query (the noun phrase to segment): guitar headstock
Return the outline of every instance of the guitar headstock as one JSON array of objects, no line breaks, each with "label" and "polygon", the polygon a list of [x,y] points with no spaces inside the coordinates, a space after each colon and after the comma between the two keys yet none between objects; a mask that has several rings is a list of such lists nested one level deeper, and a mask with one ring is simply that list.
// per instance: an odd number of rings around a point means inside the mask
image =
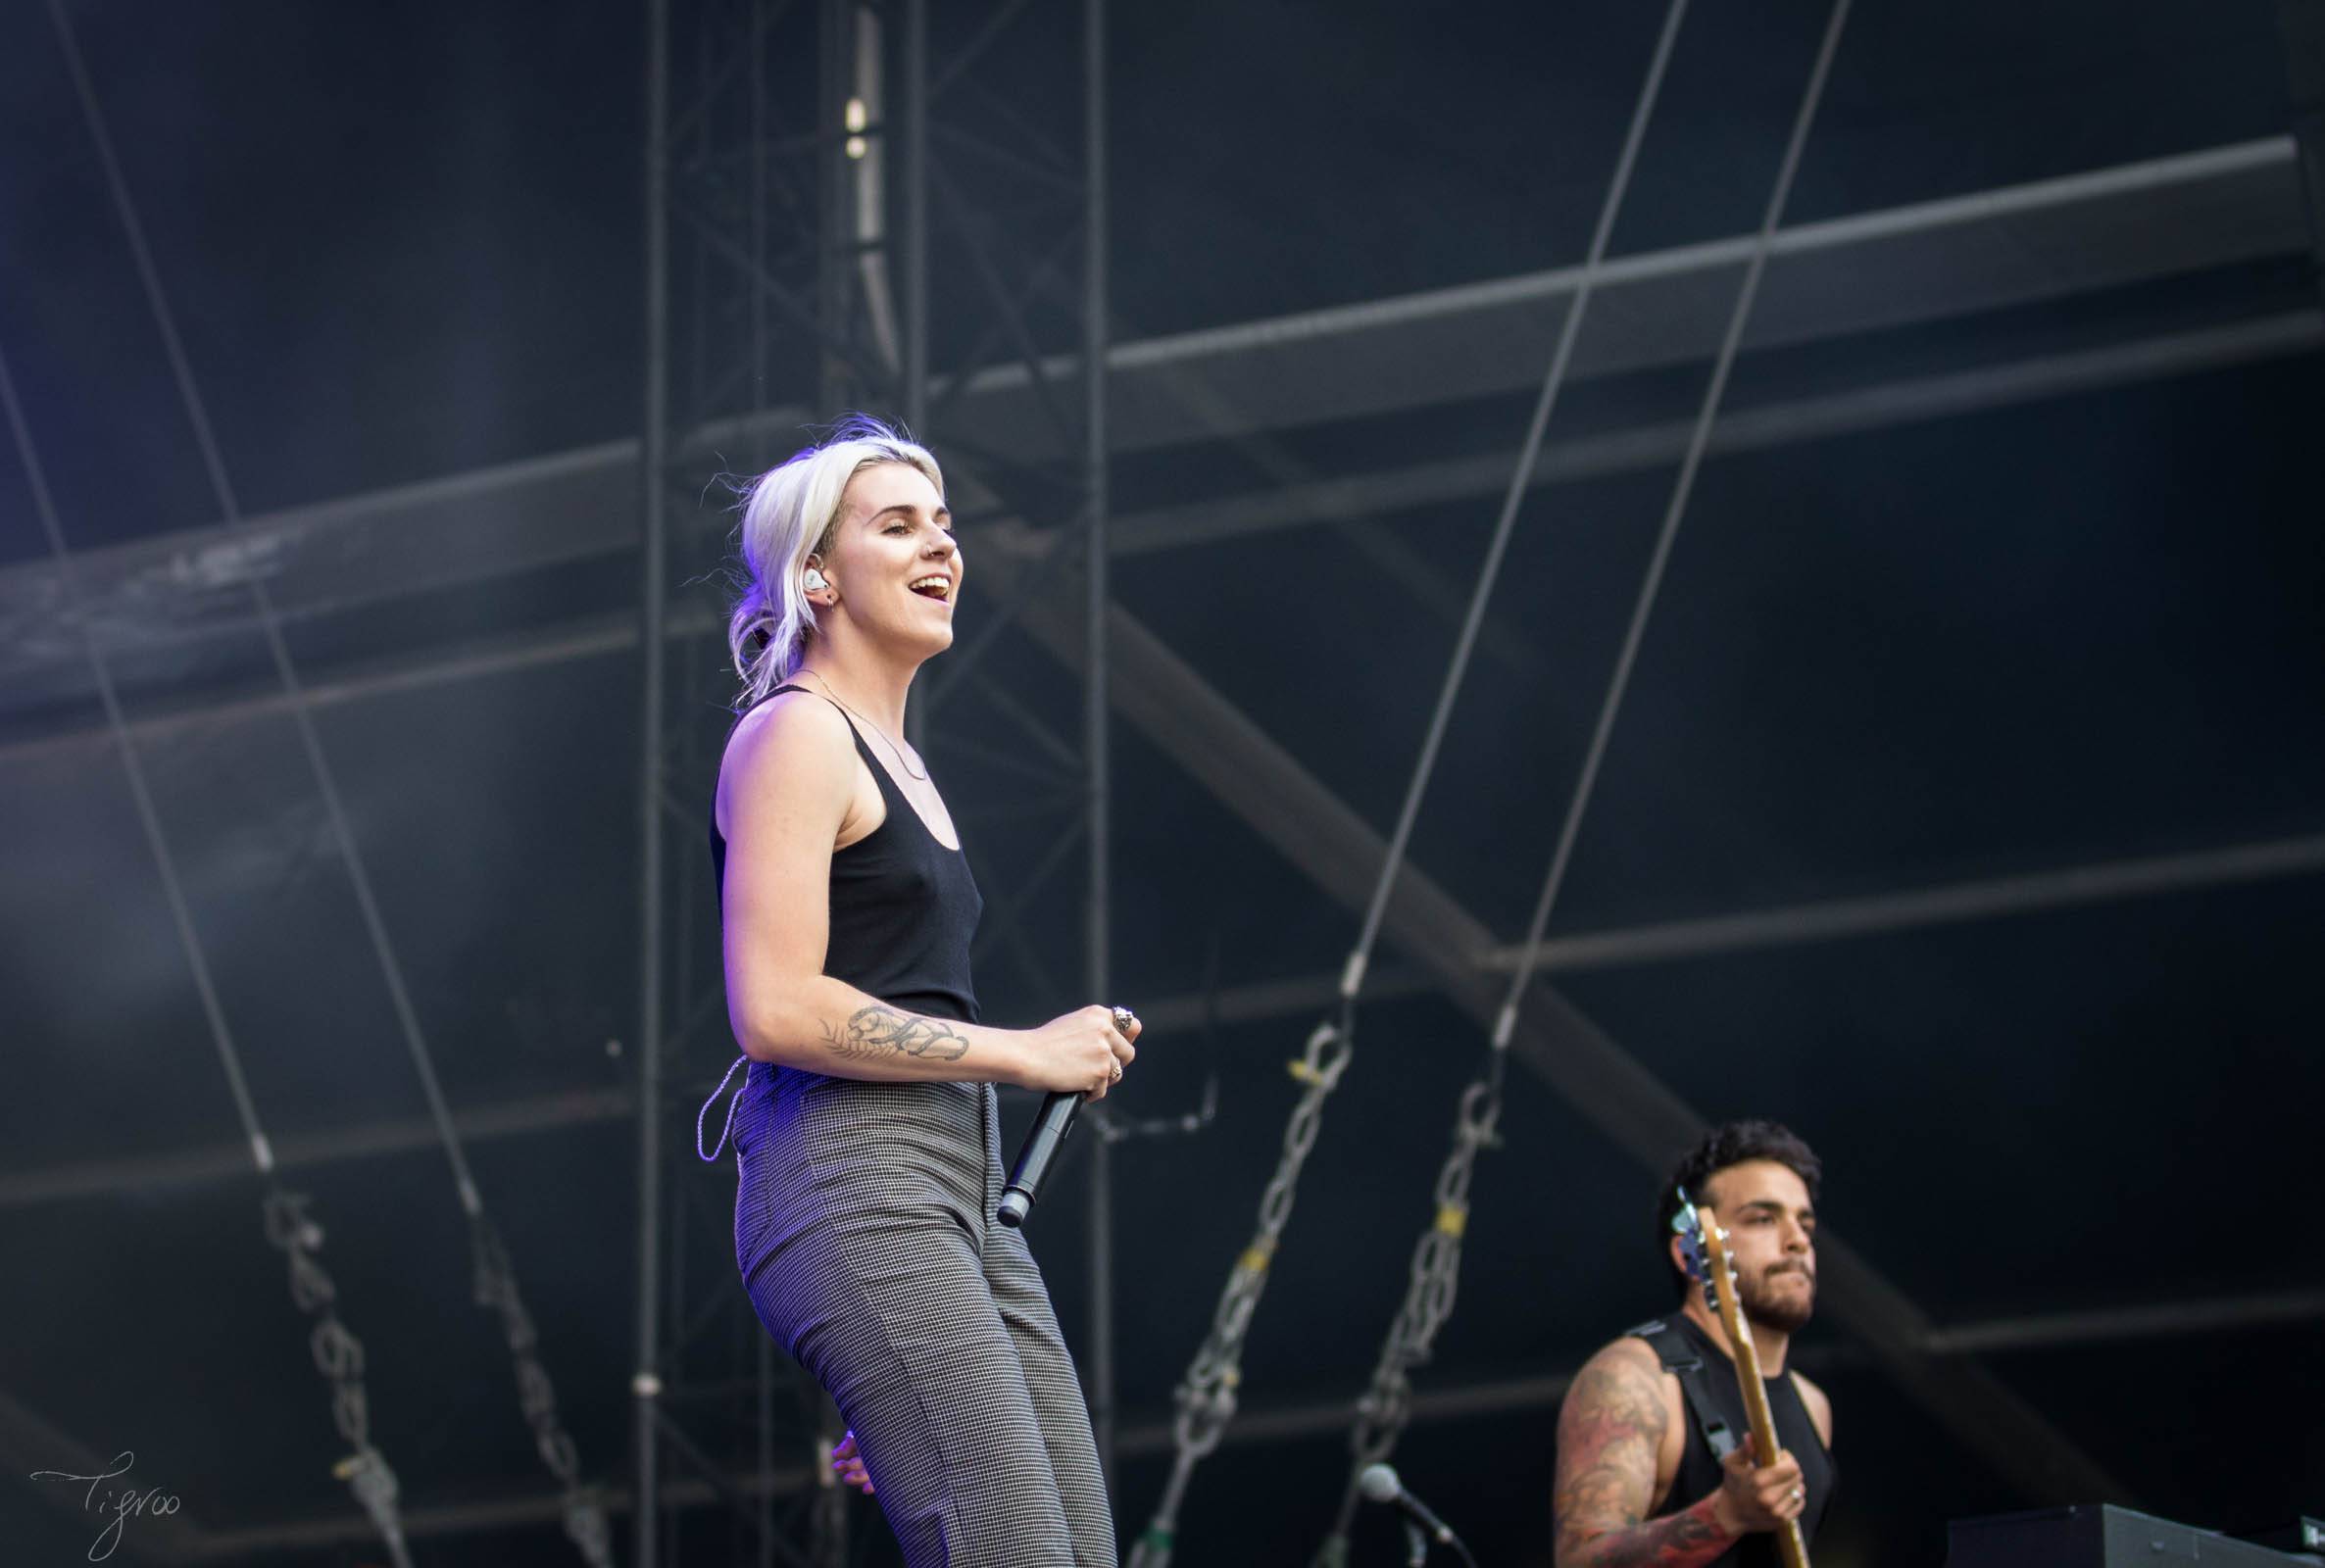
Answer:
[{"label": "guitar headstock", "polygon": [[1727,1263],[1724,1251],[1724,1234],[1718,1234],[1716,1225],[1706,1226],[1703,1214],[1681,1187],[1678,1191],[1679,1206],[1671,1221],[1671,1227],[1679,1242],[1682,1260],[1690,1277],[1705,1293],[1706,1304],[1716,1312],[1719,1304],[1714,1275],[1714,1254],[1732,1271],[1732,1263]]},{"label": "guitar headstock", "polygon": [[[1689,1277],[1704,1289],[1707,1300],[1728,1341],[1751,1426],[1753,1453],[1778,1454],[1783,1450],[1768,1404],[1756,1345],[1743,1317],[1739,1276],[1715,1211],[1697,1208],[1683,1188],[1678,1190],[1678,1210],[1671,1222]],[[1779,1556],[1787,1568],[1809,1568],[1806,1551],[1798,1520],[1787,1519],[1778,1534]]]},{"label": "guitar headstock", "polygon": [[1718,1224],[1715,1212],[1697,1209],[1683,1189],[1679,1190],[1679,1208],[1672,1221],[1690,1276],[1704,1289],[1707,1304],[1719,1320],[1742,1365],[1748,1361],[1756,1368],[1750,1336],[1744,1325],[1736,1267],[1726,1246],[1727,1234]]}]

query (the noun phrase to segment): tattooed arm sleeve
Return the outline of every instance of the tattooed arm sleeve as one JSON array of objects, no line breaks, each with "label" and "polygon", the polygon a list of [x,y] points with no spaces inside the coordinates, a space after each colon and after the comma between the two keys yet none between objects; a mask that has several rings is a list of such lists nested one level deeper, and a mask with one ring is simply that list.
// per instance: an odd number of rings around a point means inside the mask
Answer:
[{"label": "tattooed arm sleeve", "polygon": [[1653,1499],[1657,1454],[1669,1418],[1662,1399],[1660,1373],[1643,1348],[1619,1341],[1588,1361],[1569,1390],[1559,1417],[1555,1494],[1557,1568],[1701,1568],[1727,1550],[1736,1538],[1714,1517],[1716,1494],[1676,1514],[1650,1521],[1643,1519]]}]

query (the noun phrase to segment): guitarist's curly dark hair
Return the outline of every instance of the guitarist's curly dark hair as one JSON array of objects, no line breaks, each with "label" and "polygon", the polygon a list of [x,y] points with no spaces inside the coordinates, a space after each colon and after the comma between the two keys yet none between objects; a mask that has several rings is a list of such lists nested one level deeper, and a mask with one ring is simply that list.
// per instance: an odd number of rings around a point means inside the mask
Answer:
[{"label": "guitarist's curly dark hair", "polygon": [[[1800,1176],[1813,1204],[1817,1198],[1822,1170],[1820,1159],[1805,1141],[1776,1121],[1747,1118],[1713,1128],[1682,1158],[1663,1185],[1657,1204],[1656,1254],[1668,1262],[1668,1241],[1672,1234],[1671,1222],[1679,1212],[1681,1189],[1695,1201],[1702,1201],[1705,1185],[1716,1172],[1747,1161],[1767,1160],[1783,1164]],[[1689,1286],[1684,1273],[1677,1277],[1683,1298]]]}]

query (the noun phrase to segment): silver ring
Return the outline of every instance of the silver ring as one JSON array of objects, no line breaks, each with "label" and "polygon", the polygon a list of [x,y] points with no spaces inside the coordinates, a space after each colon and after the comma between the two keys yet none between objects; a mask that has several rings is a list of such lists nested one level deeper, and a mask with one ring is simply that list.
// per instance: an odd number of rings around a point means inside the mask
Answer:
[{"label": "silver ring", "polygon": [[1116,1029],[1127,1038],[1131,1028],[1137,1023],[1137,1017],[1133,1010],[1125,1006],[1118,1005],[1112,1008],[1112,1016]]},{"label": "silver ring", "polygon": [[1797,1504],[1805,1502],[1805,1490],[1797,1486],[1789,1494],[1790,1500]]}]

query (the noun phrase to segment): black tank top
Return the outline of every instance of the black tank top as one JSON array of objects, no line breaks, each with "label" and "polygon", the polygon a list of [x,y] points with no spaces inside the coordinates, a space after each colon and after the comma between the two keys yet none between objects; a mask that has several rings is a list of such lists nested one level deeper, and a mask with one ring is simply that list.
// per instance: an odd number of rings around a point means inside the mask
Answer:
[{"label": "black tank top", "polygon": [[[865,838],[833,853],[830,870],[828,941],[823,972],[882,1001],[914,1012],[972,1023],[980,1020],[970,975],[970,951],[983,904],[964,855],[939,843],[842,708],[832,704],[848,721],[857,752],[870,771],[887,809],[882,823]],[[721,893],[727,844],[713,820],[710,831],[712,856]],[[807,688],[785,685],[768,696],[795,691],[816,696]]]},{"label": "black tank top", "polygon": [[[1837,1468],[1818,1435],[1791,1375],[1765,1379],[1765,1388],[1779,1443],[1801,1463],[1806,1500],[1801,1522],[1804,1540],[1811,1544],[1837,1486]],[[1749,1421],[1734,1362],[1704,1329],[1683,1314],[1676,1315],[1632,1332],[1655,1343],[1647,1328],[1664,1326],[1682,1335],[1700,1362],[1696,1385],[1740,1444],[1749,1432]],[[1723,1473],[1699,1421],[1692,1400],[1682,1400],[1688,1436],[1670,1492],[1653,1518],[1681,1512],[1720,1487]],[[1775,1568],[1781,1561],[1772,1533],[1747,1535],[1707,1568]]]}]

